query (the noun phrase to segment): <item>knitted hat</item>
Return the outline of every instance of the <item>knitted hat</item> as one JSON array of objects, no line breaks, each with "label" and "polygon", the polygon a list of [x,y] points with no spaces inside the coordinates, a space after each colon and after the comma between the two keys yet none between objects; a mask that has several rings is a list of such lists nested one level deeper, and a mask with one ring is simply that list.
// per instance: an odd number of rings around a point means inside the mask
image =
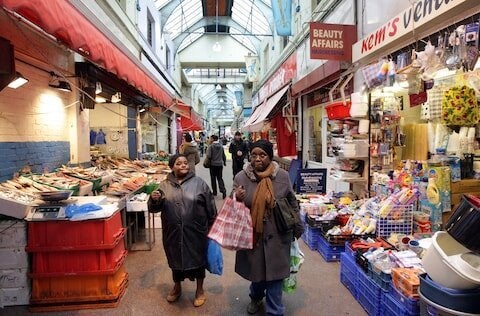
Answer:
[{"label": "knitted hat", "polygon": [[268,155],[271,160],[273,159],[273,144],[267,140],[263,139],[261,139],[251,144],[250,148],[250,152],[255,148],[257,147],[262,149]]}]

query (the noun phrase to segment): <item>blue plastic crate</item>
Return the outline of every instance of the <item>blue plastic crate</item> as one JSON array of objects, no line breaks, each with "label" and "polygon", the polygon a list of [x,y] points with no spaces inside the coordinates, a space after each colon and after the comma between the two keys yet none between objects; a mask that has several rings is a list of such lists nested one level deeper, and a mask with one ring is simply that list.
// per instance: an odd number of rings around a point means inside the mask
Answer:
[{"label": "blue plastic crate", "polygon": [[344,245],[332,244],[327,241],[322,234],[319,237],[319,242],[321,242],[323,247],[326,248],[327,248],[331,251],[340,253],[345,251],[345,247]]},{"label": "blue plastic crate", "polygon": [[345,253],[341,253],[340,256],[340,269],[341,273],[345,274],[349,279],[355,282],[356,282],[358,269],[354,259]]},{"label": "blue plastic crate", "polygon": [[366,288],[359,282],[357,286],[357,300],[360,304],[370,316],[378,316],[382,315],[382,310],[380,305],[381,301],[377,298],[370,296]]},{"label": "blue plastic crate", "polygon": [[377,271],[375,267],[374,268],[370,262],[369,264],[369,274],[375,283],[377,283],[383,291],[387,292],[390,291],[391,283],[392,279],[391,274],[384,273],[383,271]]},{"label": "blue plastic crate", "polygon": [[356,250],[355,252],[351,247],[351,242],[348,242],[348,240],[345,244],[345,253],[352,257],[353,258],[355,258],[356,254]]},{"label": "blue plastic crate", "polygon": [[366,288],[369,293],[370,291],[370,295],[376,298],[380,298],[383,292],[379,285],[376,283],[366,274],[360,269],[358,269],[357,276],[358,281]]},{"label": "blue plastic crate", "polygon": [[389,294],[398,302],[402,304],[406,309],[410,316],[411,315],[416,315],[420,313],[420,308],[419,299],[412,298],[406,296],[402,293],[396,288],[395,288],[392,283]]},{"label": "blue plastic crate", "polygon": [[384,311],[386,315],[407,316],[415,316],[420,314],[420,312],[419,308],[415,311],[417,312],[412,312],[408,310],[406,305],[399,301],[394,297],[392,293],[385,293],[383,296],[383,302],[382,306],[384,307]]},{"label": "blue plastic crate", "polygon": [[347,277],[348,276],[343,273],[340,273],[340,280],[343,285],[347,288],[355,299],[357,298],[356,287],[356,283],[352,280]]},{"label": "blue plastic crate", "polygon": [[318,246],[318,239],[320,238],[321,234],[321,233],[320,229],[306,226],[304,234],[303,233],[302,238],[311,250],[317,250]]},{"label": "blue plastic crate", "polygon": [[325,261],[329,262],[338,261],[340,260],[340,255],[343,251],[345,247],[332,247],[327,243],[323,237],[319,237],[318,242],[318,252],[321,254]]}]

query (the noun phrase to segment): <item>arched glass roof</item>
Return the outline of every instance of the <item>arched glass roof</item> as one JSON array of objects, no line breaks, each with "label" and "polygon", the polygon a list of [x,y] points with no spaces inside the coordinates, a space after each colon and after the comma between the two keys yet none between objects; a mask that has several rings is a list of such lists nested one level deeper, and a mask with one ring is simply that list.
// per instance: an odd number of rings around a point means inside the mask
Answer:
[{"label": "arched glass roof", "polygon": [[172,13],[167,20],[164,27],[164,32],[168,32],[173,39],[179,35],[201,19],[203,18],[203,13],[202,4],[200,0],[183,0],[179,4]]}]

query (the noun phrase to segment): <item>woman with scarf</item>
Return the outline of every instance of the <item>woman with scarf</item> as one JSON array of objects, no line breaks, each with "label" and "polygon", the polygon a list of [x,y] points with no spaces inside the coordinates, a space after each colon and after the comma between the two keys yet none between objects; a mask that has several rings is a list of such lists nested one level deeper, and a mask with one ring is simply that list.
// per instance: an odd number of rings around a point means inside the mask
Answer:
[{"label": "woman with scarf", "polygon": [[235,176],[233,187],[237,200],[242,201],[251,211],[254,234],[254,246],[252,250],[242,250],[237,252],[236,257],[235,271],[244,278],[251,281],[250,294],[251,301],[247,308],[248,314],[254,314],[258,312],[264,297],[266,297],[266,315],[284,315],[284,308],[282,301],[282,281],[290,275],[290,248],[293,237],[300,237],[303,231],[303,226],[296,227],[294,233],[281,234],[277,229],[272,213],[276,199],[287,198],[298,216],[298,205],[287,172],[279,167],[277,163],[273,161],[273,146],[268,140],[260,140],[253,143],[250,148],[250,164],[245,165],[244,169]]}]

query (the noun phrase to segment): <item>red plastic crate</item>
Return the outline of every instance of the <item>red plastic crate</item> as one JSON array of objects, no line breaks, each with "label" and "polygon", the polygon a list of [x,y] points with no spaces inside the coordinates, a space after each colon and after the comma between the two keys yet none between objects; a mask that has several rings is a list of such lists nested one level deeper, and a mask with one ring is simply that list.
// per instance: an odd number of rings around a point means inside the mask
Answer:
[{"label": "red plastic crate", "polygon": [[98,219],[82,221],[58,221],[28,222],[28,241],[27,246],[30,252],[47,251],[54,249],[55,251],[70,250],[110,249],[114,247],[123,231],[121,216],[120,212],[118,211],[110,217],[105,219]]},{"label": "red plastic crate", "polygon": [[60,251],[38,252],[32,253],[31,277],[42,277],[50,277],[70,275],[87,275],[112,274],[116,272],[123,263],[127,255],[123,239],[119,239],[117,245],[112,249],[98,249],[74,251]]},{"label": "red plastic crate", "polygon": [[71,276],[39,278],[33,277],[30,304],[68,303],[73,302],[82,302],[103,301],[116,300],[121,295],[122,289],[128,281],[128,275],[122,266],[115,274],[111,275],[77,276]]}]

